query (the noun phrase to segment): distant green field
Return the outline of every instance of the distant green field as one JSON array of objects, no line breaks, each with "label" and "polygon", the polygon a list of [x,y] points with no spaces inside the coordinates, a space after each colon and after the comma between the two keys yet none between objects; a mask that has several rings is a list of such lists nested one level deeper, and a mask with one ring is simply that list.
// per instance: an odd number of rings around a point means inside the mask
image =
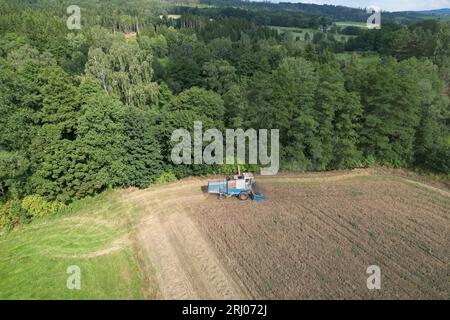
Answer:
[{"label": "distant green field", "polygon": [[365,29],[367,28],[367,24],[363,22],[358,22],[345,21],[341,22],[336,22],[336,25],[340,27],[349,27],[349,26],[362,28]]},{"label": "distant green field", "polygon": [[373,63],[379,60],[380,56],[375,53],[362,55],[362,54],[346,52],[347,53],[340,53],[336,54],[337,59],[343,61],[350,60],[352,56],[356,56],[359,61],[363,64],[368,64]]},{"label": "distant green field", "polygon": [[312,40],[312,38],[315,32],[319,31],[315,29],[305,28],[287,27],[271,26],[269,27],[278,31],[278,34],[282,34],[286,32],[292,32],[293,35],[300,38],[300,40],[304,41],[304,37],[308,32]]},{"label": "distant green field", "polygon": [[[293,32],[291,33],[295,36],[294,37],[298,38],[302,41],[305,41],[305,36],[307,33],[310,35],[310,39],[312,39],[315,33],[319,31],[318,29],[304,28],[288,27],[270,26],[270,28],[278,30],[278,34],[282,34],[286,32]],[[336,40],[341,41],[346,41],[350,38],[355,37],[353,36],[338,34],[335,35]]]},{"label": "distant green field", "polygon": [[352,35],[348,35],[336,34],[335,37],[337,40],[341,40],[346,41],[351,38],[355,38],[357,36]]},{"label": "distant green field", "polygon": [[[67,212],[49,218],[38,220],[31,224],[21,226],[10,232],[0,236],[0,299],[143,299],[142,279],[133,249],[129,242],[128,234],[138,218],[138,211],[131,209],[118,201],[115,192],[109,192],[73,205]],[[67,269],[72,264],[81,268],[81,290],[69,290],[66,285],[68,276]]]}]

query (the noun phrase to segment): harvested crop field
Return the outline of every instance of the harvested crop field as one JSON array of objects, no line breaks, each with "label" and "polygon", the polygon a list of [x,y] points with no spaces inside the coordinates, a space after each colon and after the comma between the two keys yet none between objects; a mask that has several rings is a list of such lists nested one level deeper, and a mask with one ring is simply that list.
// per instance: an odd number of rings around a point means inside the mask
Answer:
[{"label": "harvested crop field", "polygon": [[[434,187],[399,176],[369,171],[358,172],[259,177],[258,181],[268,200],[262,203],[234,199],[218,200],[203,193],[201,188],[207,180],[196,179],[185,181],[159,188],[144,190],[133,190],[123,196],[126,201],[145,210],[143,220],[137,231],[137,241],[145,258],[141,263],[147,274],[147,298],[199,299],[206,298],[221,299],[246,298],[269,299],[395,299],[450,299],[450,194],[447,190]],[[378,265],[381,270],[381,290],[368,290],[366,283],[368,276],[366,270],[369,265]]]}]

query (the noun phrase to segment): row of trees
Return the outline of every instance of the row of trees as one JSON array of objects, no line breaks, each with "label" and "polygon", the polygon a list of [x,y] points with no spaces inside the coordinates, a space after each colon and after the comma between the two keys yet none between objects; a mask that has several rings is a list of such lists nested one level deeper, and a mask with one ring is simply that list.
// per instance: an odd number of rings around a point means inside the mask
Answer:
[{"label": "row of trees", "polygon": [[2,75],[2,100],[0,106],[3,116],[0,131],[0,145],[3,150],[3,155],[11,170],[6,170],[8,177],[2,181],[1,191],[3,197],[18,197],[35,192],[48,198],[68,202],[113,186],[146,186],[162,172],[162,167],[160,151],[153,127],[155,120],[151,115],[152,96],[157,94],[157,85],[151,82],[151,62],[137,56],[135,47],[113,42],[107,52],[93,47],[90,51],[85,75],[75,78],[63,70],[52,57],[27,46],[12,51],[1,61]]},{"label": "row of trees", "polygon": [[420,166],[443,172],[449,172],[448,118],[449,112],[448,98],[442,95],[443,84],[439,77],[438,68],[429,61],[420,61],[415,58],[399,62],[392,58],[387,58],[368,65],[355,58],[340,64],[332,60],[325,63],[307,61],[303,58],[287,58],[270,74],[258,74],[251,78],[245,91],[247,107],[242,112],[243,123],[248,127],[279,128],[282,148],[282,162],[286,168],[305,170],[323,170],[358,167],[375,163],[398,167]]},{"label": "row of trees", "polygon": [[288,11],[276,9],[270,10],[263,10],[259,11],[255,10],[245,10],[228,6],[224,8],[202,8],[180,7],[176,7],[173,12],[181,14],[184,16],[189,15],[197,17],[207,17],[214,20],[221,18],[237,18],[246,20],[256,24],[256,25],[288,27],[311,28],[317,29],[320,27],[324,28],[332,24],[332,19],[324,15],[318,15],[306,14],[302,12]]}]

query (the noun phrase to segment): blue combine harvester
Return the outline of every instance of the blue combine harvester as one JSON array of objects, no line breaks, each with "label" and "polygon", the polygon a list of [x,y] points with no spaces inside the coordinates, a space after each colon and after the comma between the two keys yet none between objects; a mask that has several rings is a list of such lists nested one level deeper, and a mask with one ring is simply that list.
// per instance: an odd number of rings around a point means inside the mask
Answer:
[{"label": "blue combine harvester", "polygon": [[219,199],[224,198],[228,198],[233,196],[237,197],[241,200],[247,200],[250,198],[254,201],[265,201],[265,196],[257,190],[256,184],[254,181],[254,176],[250,173],[245,173],[241,174],[238,168],[239,173],[237,174],[239,175],[227,176],[225,180],[215,180],[209,181],[208,186],[208,193],[213,194],[218,194]]}]

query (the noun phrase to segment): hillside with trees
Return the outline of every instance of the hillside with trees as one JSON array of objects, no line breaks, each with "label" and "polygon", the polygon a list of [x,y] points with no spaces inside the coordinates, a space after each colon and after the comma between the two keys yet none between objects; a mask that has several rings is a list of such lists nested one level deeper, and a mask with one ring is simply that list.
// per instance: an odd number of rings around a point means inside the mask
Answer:
[{"label": "hillside with trees", "polygon": [[[170,161],[171,133],[177,128],[192,130],[194,121],[203,121],[203,128],[260,128],[280,130],[281,170],[318,171],[367,167],[374,165],[420,170],[446,175],[450,175],[450,112],[448,95],[450,80],[450,23],[433,20],[422,20],[409,24],[385,23],[381,30],[360,30],[344,42],[334,27],[334,21],[350,19],[344,12],[339,16],[306,10],[290,12],[277,6],[273,11],[267,3],[246,8],[206,7],[174,7],[170,4],[147,0],[119,1],[79,1],[82,9],[81,30],[69,30],[66,26],[68,1],[47,1],[15,0],[0,3],[0,202],[0,227],[10,228],[24,221],[54,212],[72,201],[113,188],[137,187],[144,188],[154,183],[195,175],[226,173],[227,168],[215,165],[175,165]],[[310,28],[312,33],[301,39],[290,31],[278,32],[272,26]],[[168,18],[169,13],[182,15],[179,19]]]}]

